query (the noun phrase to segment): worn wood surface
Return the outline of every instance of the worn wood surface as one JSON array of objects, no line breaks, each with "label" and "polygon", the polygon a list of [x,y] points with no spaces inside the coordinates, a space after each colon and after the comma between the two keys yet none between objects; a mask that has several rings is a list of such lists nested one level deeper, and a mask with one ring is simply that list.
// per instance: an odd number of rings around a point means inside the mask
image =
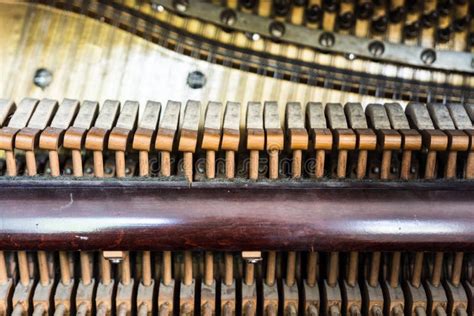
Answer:
[{"label": "worn wood surface", "polygon": [[[167,100],[185,101],[191,99],[200,100],[202,105],[206,107],[208,101],[236,101],[246,105],[248,101],[278,101],[280,106],[289,101],[297,101],[305,104],[311,100],[338,102],[382,102],[384,99],[307,85],[230,68],[185,56],[157,45],[137,36],[106,23],[77,14],[41,5],[1,0],[0,5],[0,40],[6,44],[0,51],[0,97],[17,101],[26,96],[41,98],[46,97],[60,100],[65,97],[82,100],[97,100],[102,104],[106,99],[135,100],[141,102],[141,113],[147,100],[154,100],[166,104]],[[43,89],[34,85],[33,80],[36,70],[42,68],[50,70],[53,76],[50,85]],[[191,89],[186,82],[189,73],[196,70],[201,71],[206,77],[206,85],[201,89]],[[245,105],[241,112],[245,113]]]}]

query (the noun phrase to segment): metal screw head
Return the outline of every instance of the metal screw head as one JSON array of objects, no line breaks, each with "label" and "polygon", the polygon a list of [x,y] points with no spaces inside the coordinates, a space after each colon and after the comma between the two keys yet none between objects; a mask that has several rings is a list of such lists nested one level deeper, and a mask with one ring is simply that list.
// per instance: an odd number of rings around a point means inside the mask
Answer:
[{"label": "metal screw head", "polygon": [[193,71],[188,74],[187,80],[187,84],[190,88],[195,89],[199,89],[203,87],[206,83],[206,78],[204,74],[200,71]]},{"label": "metal screw head", "polygon": [[285,33],[285,25],[282,23],[278,21],[275,21],[271,23],[269,27],[269,31],[271,35],[278,38],[282,37]]},{"label": "metal screw head", "polygon": [[325,32],[321,34],[319,38],[319,44],[325,47],[331,47],[333,46],[335,42],[335,38],[333,34],[331,33]]},{"label": "metal screw head", "polygon": [[187,9],[189,5],[189,4],[188,0],[174,0],[173,5],[176,10],[180,12],[185,12]]},{"label": "metal screw head", "polygon": [[132,170],[128,167],[125,169],[125,173],[128,175],[130,175]]},{"label": "metal screw head", "polygon": [[50,85],[52,81],[53,77],[52,72],[45,68],[38,68],[35,73],[33,80],[34,84],[42,89],[44,89]]},{"label": "metal screw head", "polygon": [[261,39],[261,38],[260,34],[256,33],[246,32],[245,34],[247,38],[253,41],[257,41]]},{"label": "metal screw head", "polygon": [[380,171],[381,170],[377,167],[374,167],[372,170],[374,174],[378,174]]},{"label": "metal screw head", "polygon": [[93,173],[93,169],[89,167],[87,167],[85,171],[86,174],[92,174]]},{"label": "metal screw head", "polygon": [[105,168],[105,173],[107,174],[111,174],[112,172],[112,168],[108,167]]},{"label": "metal screw head", "polygon": [[197,164],[197,168],[196,168],[198,173],[203,174],[205,173],[205,161],[201,161]]},{"label": "metal screw head", "polygon": [[237,16],[234,10],[230,9],[226,9],[221,12],[220,18],[222,22],[223,23],[228,26],[230,26],[234,25],[237,20]]},{"label": "metal screw head", "polygon": [[430,49],[426,49],[424,50],[423,50],[420,56],[420,58],[424,64],[429,65],[433,64],[436,60],[436,53],[434,50]]},{"label": "metal screw head", "polygon": [[347,53],[343,56],[345,56],[345,58],[351,61],[356,59],[356,55],[353,53]]},{"label": "metal screw head", "polygon": [[152,0],[151,5],[152,9],[155,11],[160,12],[164,12],[165,8],[160,4],[153,1]]},{"label": "metal screw head", "polygon": [[70,168],[65,168],[64,170],[64,174],[67,175],[71,175],[72,173],[72,169]]},{"label": "metal screw head", "polygon": [[385,48],[383,43],[379,41],[374,41],[370,43],[368,47],[369,51],[372,55],[372,56],[377,57],[381,56],[384,52]]}]

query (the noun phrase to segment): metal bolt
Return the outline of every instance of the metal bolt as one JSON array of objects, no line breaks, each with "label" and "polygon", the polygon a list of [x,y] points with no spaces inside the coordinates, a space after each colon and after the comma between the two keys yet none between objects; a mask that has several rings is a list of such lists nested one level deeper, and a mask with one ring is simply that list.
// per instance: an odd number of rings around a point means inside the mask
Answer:
[{"label": "metal bolt", "polygon": [[373,173],[378,174],[380,171],[381,170],[377,167],[375,167],[372,169]]},{"label": "metal bolt", "polygon": [[67,175],[71,175],[72,173],[72,169],[70,168],[65,168],[64,170],[64,174]]},{"label": "metal bolt", "polygon": [[125,170],[125,172],[127,175],[131,174],[131,170],[128,166]]},{"label": "metal bolt", "polygon": [[353,53],[346,53],[345,56],[345,58],[351,61],[356,59],[356,55]]},{"label": "metal bolt", "polygon": [[276,21],[275,21],[271,23],[269,27],[269,31],[272,36],[279,38],[283,36],[285,32],[285,26],[282,22]]},{"label": "metal bolt", "polygon": [[411,173],[414,174],[416,173],[416,167],[411,167],[410,170]]},{"label": "metal bolt", "polygon": [[426,49],[421,53],[420,58],[424,64],[429,65],[433,64],[436,60],[436,53],[434,50],[430,49]]},{"label": "metal bolt", "polygon": [[87,175],[88,174],[92,174],[93,173],[93,169],[91,167],[87,167],[85,171]]},{"label": "metal bolt", "polygon": [[230,9],[227,9],[223,10],[220,16],[221,22],[228,26],[230,26],[234,25],[237,20],[237,16],[234,10]]},{"label": "metal bolt", "polygon": [[204,161],[200,161],[202,162],[198,163],[197,168],[197,172],[201,174],[204,174],[205,172],[205,163]]},{"label": "metal bolt", "polygon": [[151,6],[154,11],[160,12],[163,12],[165,9],[162,5],[155,2],[153,2],[152,1]]},{"label": "metal bolt", "polygon": [[369,51],[372,55],[372,56],[377,57],[381,56],[384,52],[385,48],[383,43],[379,41],[374,41],[370,43],[368,47]]},{"label": "metal bolt", "polygon": [[245,33],[247,37],[248,38],[253,41],[257,41],[261,39],[261,38],[260,34],[256,33],[252,33],[248,32],[246,33]]},{"label": "metal bolt", "polygon": [[111,174],[112,172],[112,168],[108,167],[105,168],[105,173],[107,174]]},{"label": "metal bolt", "polygon": [[202,72],[198,71],[193,71],[188,74],[187,80],[187,84],[190,88],[195,89],[199,89],[203,87],[206,83],[206,78],[204,74]]},{"label": "metal bolt", "polygon": [[180,12],[185,12],[187,9],[189,5],[189,4],[188,0],[175,0],[173,4],[175,9]]},{"label": "metal bolt", "polygon": [[53,77],[52,72],[45,68],[38,68],[35,73],[33,80],[34,84],[42,89],[44,89],[50,85]]},{"label": "metal bolt", "polygon": [[319,44],[325,47],[331,47],[333,46],[335,42],[335,38],[333,34],[331,33],[325,32],[321,34],[319,38]]}]

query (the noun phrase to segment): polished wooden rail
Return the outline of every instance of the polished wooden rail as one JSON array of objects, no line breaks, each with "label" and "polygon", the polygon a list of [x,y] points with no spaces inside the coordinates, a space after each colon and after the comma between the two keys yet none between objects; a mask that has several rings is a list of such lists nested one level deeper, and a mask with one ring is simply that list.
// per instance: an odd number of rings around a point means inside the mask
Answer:
[{"label": "polished wooden rail", "polygon": [[358,181],[294,182],[205,182],[189,184],[184,181],[134,180],[85,180],[28,178],[9,178],[0,182],[0,248],[6,250],[42,249],[47,250],[177,250],[196,249],[219,250],[315,250],[320,251],[427,250],[459,250],[468,251],[474,249],[474,183],[461,181],[383,182]]}]

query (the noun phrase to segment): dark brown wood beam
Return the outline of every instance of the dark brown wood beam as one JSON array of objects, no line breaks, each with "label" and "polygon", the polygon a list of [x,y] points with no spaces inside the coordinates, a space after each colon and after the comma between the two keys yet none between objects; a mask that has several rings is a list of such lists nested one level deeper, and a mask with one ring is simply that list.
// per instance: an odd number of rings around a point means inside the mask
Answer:
[{"label": "dark brown wood beam", "polygon": [[474,182],[445,182],[326,182],[224,183],[220,182],[187,184],[181,181],[167,182],[154,180],[140,181],[49,180],[43,179],[29,180],[21,179],[0,180],[0,249],[7,250],[31,249],[58,250],[101,250],[173,250],[196,249],[221,250],[318,250],[322,251],[375,250],[474,250]]}]

